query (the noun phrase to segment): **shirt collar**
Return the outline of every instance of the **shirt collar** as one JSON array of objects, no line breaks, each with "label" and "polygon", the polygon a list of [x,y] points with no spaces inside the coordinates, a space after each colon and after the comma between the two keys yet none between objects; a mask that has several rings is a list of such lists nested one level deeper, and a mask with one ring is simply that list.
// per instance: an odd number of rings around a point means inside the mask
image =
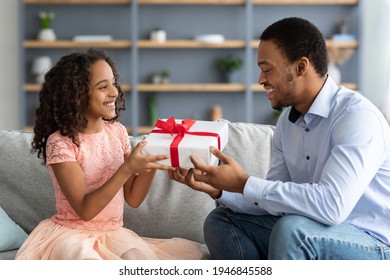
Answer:
[{"label": "shirt collar", "polygon": [[[331,104],[334,97],[340,88],[329,75],[328,75],[324,85],[315,99],[312,104],[307,114],[311,114],[320,116],[324,118],[328,117],[331,110]],[[302,114],[293,106],[290,111],[289,118],[290,122],[295,123]]]}]

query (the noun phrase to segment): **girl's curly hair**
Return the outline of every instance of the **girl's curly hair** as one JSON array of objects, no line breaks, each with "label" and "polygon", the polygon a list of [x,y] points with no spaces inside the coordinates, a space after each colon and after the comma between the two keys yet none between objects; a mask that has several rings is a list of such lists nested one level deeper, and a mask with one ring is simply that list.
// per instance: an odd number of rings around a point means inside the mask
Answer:
[{"label": "girl's curly hair", "polygon": [[89,85],[91,78],[90,68],[96,62],[102,60],[106,61],[111,67],[116,83],[116,87],[118,91],[115,107],[116,117],[105,121],[115,122],[119,120],[119,111],[125,109],[125,101],[124,94],[118,82],[119,75],[114,62],[104,51],[92,48],[85,51],[76,52],[63,56],[45,75],[45,80],[39,93],[39,106],[36,110],[36,119],[34,129],[34,137],[31,152],[37,152],[38,158],[42,158],[45,165],[46,161],[46,145],[48,137],[58,129],[62,135],[70,137],[74,144],[78,146],[79,142],[78,136],[79,132],[86,128],[88,121],[85,116],[89,105]]}]

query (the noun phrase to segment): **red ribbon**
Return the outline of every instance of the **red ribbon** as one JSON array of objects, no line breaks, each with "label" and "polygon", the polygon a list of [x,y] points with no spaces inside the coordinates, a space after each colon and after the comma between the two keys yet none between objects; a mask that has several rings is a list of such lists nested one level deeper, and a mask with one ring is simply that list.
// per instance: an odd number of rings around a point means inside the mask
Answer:
[{"label": "red ribbon", "polygon": [[191,127],[196,121],[189,119],[182,120],[181,124],[177,124],[173,116],[166,121],[158,119],[154,126],[161,129],[155,129],[150,132],[153,133],[170,133],[173,137],[173,134],[177,134],[173,140],[170,146],[171,164],[172,167],[179,167],[179,156],[178,147],[180,143],[186,134],[192,135],[203,136],[217,137],[218,145],[218,149],[220,149],[220,136],[218,133],[206,132],[190,132],[188,131]]}]

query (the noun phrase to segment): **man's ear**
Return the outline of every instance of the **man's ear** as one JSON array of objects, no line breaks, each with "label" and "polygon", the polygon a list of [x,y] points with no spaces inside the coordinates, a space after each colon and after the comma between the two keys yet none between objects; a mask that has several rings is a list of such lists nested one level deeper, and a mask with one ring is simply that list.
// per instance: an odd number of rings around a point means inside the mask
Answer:
[{"label": "man's ear", "polygon": [[296,68],[297,74],[298,76],[302,76],[307,70],[309,65],[309,60],[305,57],[301,57],[297,62],[297,70]]}]

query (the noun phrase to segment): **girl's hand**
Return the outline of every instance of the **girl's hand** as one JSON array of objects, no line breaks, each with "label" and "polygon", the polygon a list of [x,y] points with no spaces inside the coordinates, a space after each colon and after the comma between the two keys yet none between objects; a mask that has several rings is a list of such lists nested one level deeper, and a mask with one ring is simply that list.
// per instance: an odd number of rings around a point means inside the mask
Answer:
[{"label": "girl's hand", "polygon": [[172,168],[157,162],[163,160],[169,158],[169,155],[146,155],[142,154],[142,149],[147,143],[146,141],[142,141],[136,145],[136,146],[132,151],[125,159],[125,163],[127,170],[129,170],[133,173],[138,173],[149,172],[156,169],[163,170],[169,170]]}]

